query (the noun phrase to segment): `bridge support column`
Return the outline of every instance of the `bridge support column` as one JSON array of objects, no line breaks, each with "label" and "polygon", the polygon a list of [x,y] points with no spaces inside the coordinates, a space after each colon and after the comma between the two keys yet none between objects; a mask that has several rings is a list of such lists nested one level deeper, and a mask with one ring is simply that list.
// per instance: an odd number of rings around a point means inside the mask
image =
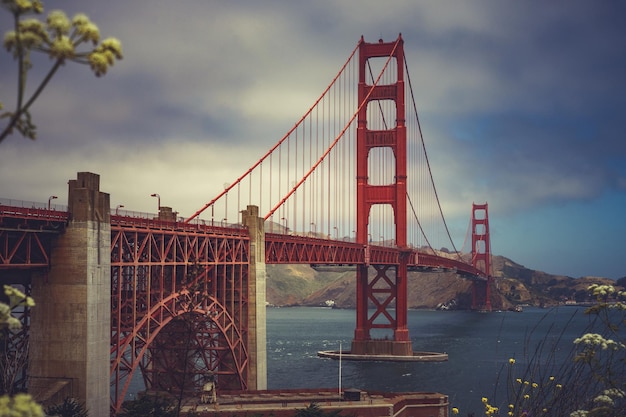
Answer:
[{"label": "bridge support column", "polygon": [[487,278],[486,281],[474,281],[472,285],[472,309],[477,310],[492,311],[490,290],[493,280],[491,273],[491,255],[490,236],[488,214],[488,204],[472,204],[472,264],[475,268],[483,270]]},{"label": "bridge support column", "polygon": [[[367,43],[362,39],[359,45],[359,75],[358,96],[359,112],[357,121],[356,158],[357,181],[356,188],[356,242],[365,246],[367,252],[371,209],[375,205],[388,205],[394,210],[395,240],[398,248],[407,249],[407,137],[405,118],[405,97],[403,40],[399,37],[395,42]],[[361,355],[378,355],[411,356],[413,352],[407,326],[407,264],[409,251],[406,251],[395,267],[395,276],[388,275],[390,265],[373,265],[377,275],[370,281],[368,274],[368,264],[357,267],[357,321],[351,353]],[[385,148],[393,153],[395,160],[395,182],[388,184],[370,184],[370,153],[377,148]],[[391,58],[395,58],[395,74],[396,82],[388,84],[380,82],[380,77],[368,76],[370,72],[368,62],[370,58]],[[395,123],[389,126],[382,115],[368,109],[368,105],[379,106],[379,101],[391,101],[395,103]],[[393,329],[393,341],[386,339],[371,340],[370,329]],[[370,307],[376,308],[375,312],[370,315]],[[367,127],[371,123],[376,129]],[[395,314],[390,310],[395,306]]]},{"label": "bridge support column", "polygon": [[249,357],[248,380],[248,389],[253,390],[267,390],[266,323],[266,276],[264,219],[259,216],[259,210],[257,206],[249,206],[242,213],[242,223],[248,228],[250,236],[250,261],[248,277],[248,289],[249,293],[248,302],[248,353]]},{"label": "bridge support column", "polygon": [[30,336],[29,371],[29,389],[36,399],[56,387],[66,389],[68,385],[73,396],[84,402],[90,415],[110,415],[110,347],[111,325],[110,214],[110,199],[108,194],[99,191],[99,175],[91,173],[78,173],[77,180],[69,180],[69,192],[68,203],[70,215],[69,224],[64,234],[60,235],[52,250],[53,264],[46,280],[41,279],[33,280],[32,294],[37,304],[32,310]]},{"label": "bridge support column", "polygon": [[[357,324],[354,338],[351,345],[351,354],[355,355],[382,356],[413,356],[412,346],[407,327],[407,273],[406,256],[402,256],[400,265],[395,266],[385,265],[371,265],[376,272],[376,276],[370,279],[368,272],[369,268],[363,265],[357,267]],[[385,329],[394,331],[392,339],[387,337],[375,339],[371,337],[371,329]],[[376,311],[369,311],[370,304]],[[390,308],[395,304],[395,309]]]}]

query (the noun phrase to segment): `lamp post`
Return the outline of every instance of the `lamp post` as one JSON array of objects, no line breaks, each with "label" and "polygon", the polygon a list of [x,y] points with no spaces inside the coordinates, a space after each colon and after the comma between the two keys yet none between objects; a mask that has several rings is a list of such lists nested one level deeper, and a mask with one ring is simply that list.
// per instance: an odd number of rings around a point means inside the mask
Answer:
[{"label": "lamp post", "polygon": [[287,227],[287,219],[284,217],[282,217],[281,220],[284,221],[284,228],[283,233],[287,233],[288,228]]},{"label": "lamp post", "polygon": [[161,208],[160,199],[160,195],[158,193],[155,193],[151,194],[151,197],[156,197],[158,202],[158,210],[160,213],[160,206]]},{"label": "lamp post", "polygon": [[333,228],[335,232],[335,240],[338,240],[338,228],[339,227],[335,226]]},{"label": "lamp post", "polygon": [[315,236],[316,232],[316,224],[313,222],[310,223],[311,229],[311,231]]},{"label": "lamp post", "polygon": [[120,208],[124,208],[124,205],[120,204],[116,206],[115,211],[115,215],[118,215],[118,212]]},{"label": "lamp post", "polygon": [[49,211],[51,208],[51,200],[59,198],[57,196],[53,195],[48,198],[48,207],[47,207]]}]

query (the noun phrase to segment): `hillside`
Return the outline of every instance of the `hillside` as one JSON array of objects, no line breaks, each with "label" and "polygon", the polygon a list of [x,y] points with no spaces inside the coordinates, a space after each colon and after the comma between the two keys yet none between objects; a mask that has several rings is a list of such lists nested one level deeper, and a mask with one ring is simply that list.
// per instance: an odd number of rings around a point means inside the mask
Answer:
[{"label": "hillside", "polygon": [[[496,277],[492,293],[492,305],[494,309],[512,309],[516,305],[550,306],[574,301],[583,302],[589,300],[586,289],[591,283],[615,284],[614,280],[596,277],[573,278],[559,275],[553,275],[529,269],[502,256],[493,256],[493,271]],[[324,267],[315,269],[307,265],[267,265],[267,300],[270,305],[281,306],[291,306],[295,305],[314,306],[324,305],[327,300],[333,300],[337,308],[355,308],[356,295],[355,270],[350,267]],[[408,282],[408,307],[414,309],[433,309],[443,304],[462,309],[470,308],[471,301],[471,282],[452,272],[418,272],[410,271]]]}]

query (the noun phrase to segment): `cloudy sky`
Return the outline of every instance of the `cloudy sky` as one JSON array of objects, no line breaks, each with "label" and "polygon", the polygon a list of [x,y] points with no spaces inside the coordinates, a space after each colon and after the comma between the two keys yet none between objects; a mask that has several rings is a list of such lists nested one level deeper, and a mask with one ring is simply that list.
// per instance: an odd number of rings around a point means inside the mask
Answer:
[{"label": "cloudy sky", "polygon": [[[103,37],[114,36],[122,40],[125,58],[99,79],[86,67],[72,63],[63,68],[31,111],[39,130],[36,142],[14,135],[0,144],[0,198],[44,202],[53,194],[62,205],[67,201],[67,181],[83,170],[101,174],[101,189],[111,194],[112,207],[122,203],[128,210],[155,212],[154,192],[183,216],[195,213],[227,183],[242,174],[302,116],[338,71],[363,34],[367,42],[393,41],[401,32],[424,135],[438,191],[457,246],[462,246],[472,202],[489,202],[492,250],[532,269],[576,277],[590,275],[618,278],[626,275],[626,144],[622,136],[626,98],[626,6],[619,2],[390,1],[214,1],[200,0],[72,1],[45,1],[46,11],[61,7],[71,15],[85,11],[99,26]],[[0,99],[9,109],[15,99],[15,64],[5,52],[0,62]],[[50,61],[39,59],[30,80],[33,85]],[[0,23],[3,33],[10,28],[10,20],[3,10]]]}]

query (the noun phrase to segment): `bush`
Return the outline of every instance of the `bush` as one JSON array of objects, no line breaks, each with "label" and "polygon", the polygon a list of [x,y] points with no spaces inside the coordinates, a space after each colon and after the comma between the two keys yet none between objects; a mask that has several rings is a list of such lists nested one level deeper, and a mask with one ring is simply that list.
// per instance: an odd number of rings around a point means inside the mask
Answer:
[{"label": "bush", "polygon": [[84,404],[73,398],[66,398],[62,404],[54,405],[46,409],[46,415],[50,416],[63,417],[88,417],[88,412],[86,409]]},{"label": "bush", "polygon": [[157,417],[174,417],[177,413],[172,400],[163,397],[159,395],[153,395],[145,394],[140,396],[135,400],[125,401],[122,405],[122,411],[117,415],[120,417],[142,417],[146,416]]}]

